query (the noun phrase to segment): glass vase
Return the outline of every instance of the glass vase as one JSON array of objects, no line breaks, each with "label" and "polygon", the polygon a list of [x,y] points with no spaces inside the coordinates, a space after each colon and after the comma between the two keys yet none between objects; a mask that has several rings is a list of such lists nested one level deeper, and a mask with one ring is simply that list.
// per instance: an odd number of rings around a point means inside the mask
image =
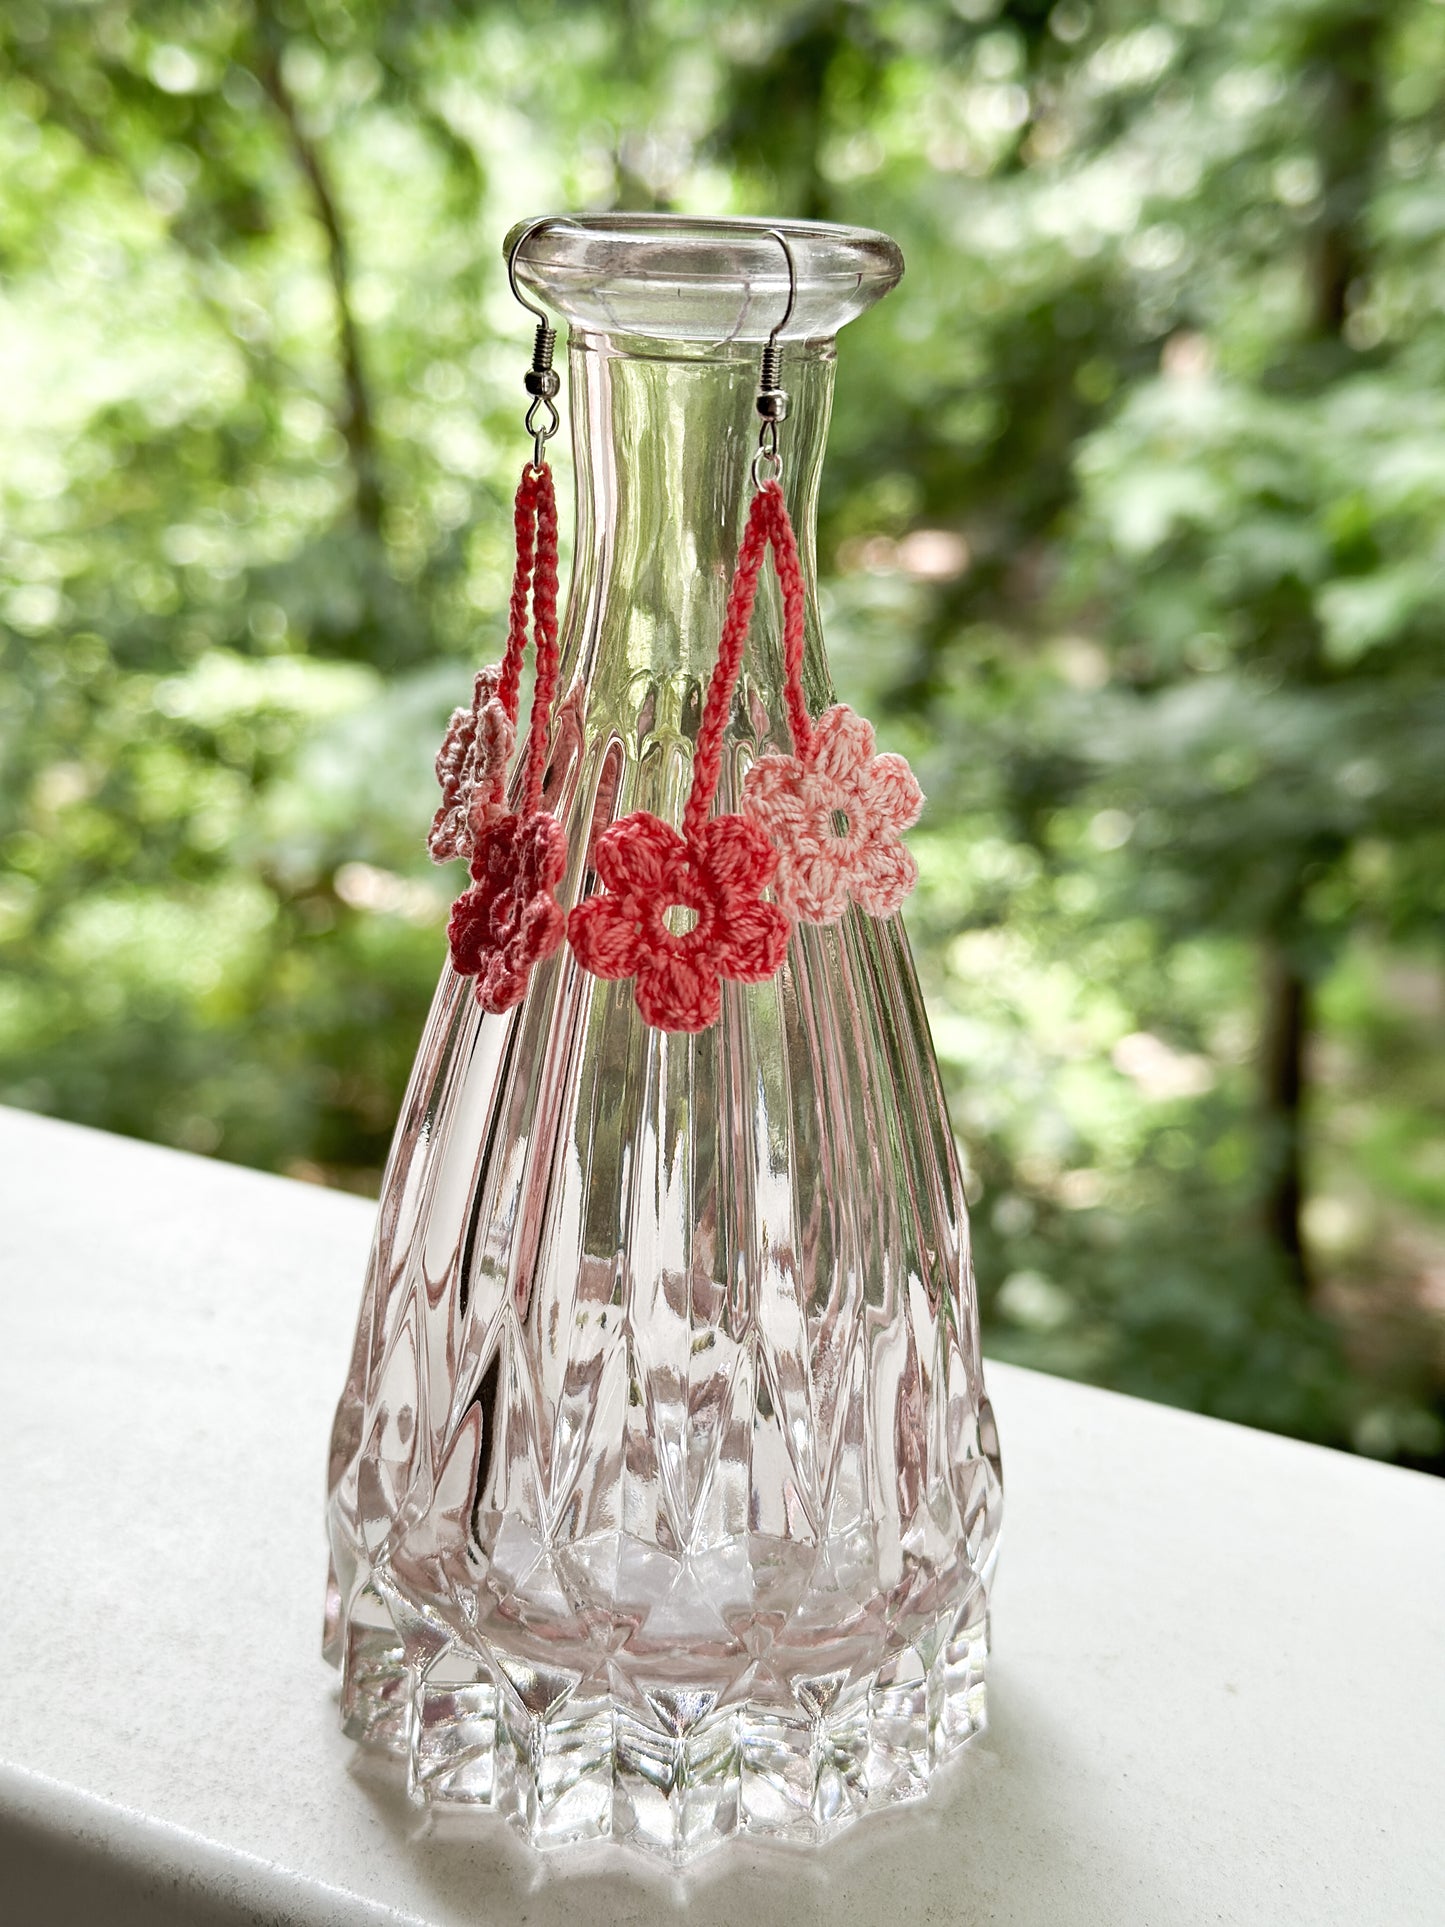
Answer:
[{"label": "glass vase", "polygon": [[[931,1042],[902,922],[850,911],[835,927],[798,927],[779,975],[758,987],[724,982],[721,1020],[696,1036],[646,1028],[627,983],[587,976],[565,947],[534,971],[524,1003],[501,1017],[480,1012],[469,980],[443,970],[395,1136],[330,1465],[327,1653],[340,1664],[346,1732],[400,1757],[419,1801],[506,1812],[538,1846],[610,1835],[681,1861],[740,1831],[820,1839],[869,1810],[913,1798],[982,1724],[987,1595],[1000,1520],[1000,1463],[981,1368],[962,1194]],[[646,808],[678,823],[750,487],[759,350],[788,295],[783,252],[763,224],[603,215],[547,226],[520,250],[519,280],[570,324],[570,407],[577,485],[575,557],[546,800],[568,833],[564,905],[591,889],[590,839],[622,813]],[[902,259],[884,235],[788,222],[799,284],[784,353],[783,479],[809,576],[838,330],[896,284]],[[763,749],[787,750],[776,586],[768,570],[730,722],[717,809],[736,808],[742,774]],[[815,603],[810,600],[806,690],[815,715],[832,697]]]}]

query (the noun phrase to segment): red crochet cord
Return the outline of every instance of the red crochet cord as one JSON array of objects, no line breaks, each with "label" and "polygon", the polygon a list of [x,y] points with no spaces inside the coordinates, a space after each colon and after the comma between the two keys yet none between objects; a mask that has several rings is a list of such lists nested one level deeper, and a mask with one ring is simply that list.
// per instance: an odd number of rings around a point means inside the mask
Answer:
[{"label": "red crochet cord", "polygon": [[530,465],[524,467],[514,500],[515,566],[509,605],[508,635],[497,694],[514,726],[517,720],[522,666],[526,647],[531,581],[535,557],[536,511],[536,485],[534,472]]},{"label": "red crochet cord", "polygon": [[795,753],[805,758],[812,749],[813,732],[802,689],[805,589],[796,541],[780,484],[771,480],[758,491],[751,505],[728,599],[717,659],[707,689],[695,755],[693,780],[683,818],[683,833],[690,843],[697,840],[709,816],[720,774],[723,737],[746,646],[763,558],[771,543],[782,594],[784,621],[785,704]]},{"label": "red crochet cord", "polygon": [[[544,463],[525,467],[518,493],[518,582],[524,575],[524,559],[533,564],[531,585],[535,641],[535,680],[525,756],[520,812],[525,817],[540,808],[542,785],[549,753],[551,713],[559,681],[558,620],[558,530],[555,494],[550,466]],[[532,524],[524,529],[522,506],[524,491],[529,493]],[[518,593],[514,584],[511,619],[516,620]],[[525,643],[525,588],[520,629]],[[508,663],[512,656],[512,638],[509,630]]]},{"label": "red crochet cord", "polygon": [[[508,637],[497,694],[513,724],[517,721],[522,668],[526,648],[530,599],[535,627],[538,678],[529,732],[524,810],[536,808],[545,762],[547,723],[557,684],[557,511],[551,469],[545,464],[524,466],[514,501],[516,563],[509,605]],[[536,748],[539,708],[542,716],[542,744]],[[531,768],[540,760],[533,789]]]}]

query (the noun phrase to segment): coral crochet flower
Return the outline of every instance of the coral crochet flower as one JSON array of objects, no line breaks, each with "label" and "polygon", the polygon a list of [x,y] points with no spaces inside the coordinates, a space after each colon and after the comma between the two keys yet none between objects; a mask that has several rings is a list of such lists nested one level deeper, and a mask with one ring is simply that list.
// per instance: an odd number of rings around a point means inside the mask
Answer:
[{"label": "coral crochet flower", "polygon": [[876,754],[873,726],[846,705],[838,703],[810,725],[806,744],[794,756],[766,755],[755,763],[744,780],[743,809],[770,837],[780,856],[773,889],[780,905],[794,919],[816,923],[832,922],[842,915],[850,899],[874,917],[896,912],[917,881],[916,863],[899,836],[918,819],[924,796],[905,758],[894,753]]},{"label": "coral crochet flower", "polygon": [[471,708],[454,710],[434,766],[443,797],[428,834],[428,852],[438,864],[459,857],[470,860],[476,840],[504,811],[507,771],[514,748],[515,727],[500,695],[503,678],[502,665],[491,665],[477,672]]},{"label": "coral crochet flower", "polygon": [[[604,979],[634,977],[636,1006],[646,1022],[664,1030],[695,1032],[715,1022],[721,1008],[721,979],[759,983],[775,975],[785,955],[792,924],[778,906],[762,900],[777,865],[777,855],[761,827],[739,814],[709,817],[720,777],[723,738],[742,662],[762,562],[788,517],[777,482],[765,483],[751,505],[729,594],[717,656],[704,701],[681,832],[646,810],[625,817],[596,838],[591,861],[605,889],[572,910],[568,936],[581,967]],[[695,918],[686,933],[671,927],[668,914],[679,906]]]},{"label": "coral crochet flower", "polygon": [[454,903],[447,931],[453,966],[460,974],[476,976],[475,998],[484,1010],[497,1014],[515,1006],[523,997],[532,966],[556,950],[566,930],[566,916],[554,895],[566,865],[566,838],[556,818],[542,809],[505,815],[486,828],[476,843],[470,867],[474,882]]},{"label": "coral crochet flower", "polygon": [[[786,950],[791,925],[780,908],[761,899],[776,866],[776,854],[761,829],[737,814],[707,820],[691,840],[650,812],[637,812],[615,823],[597,839],[592,860],[605,889],[572,911],[568,935],[580,964],[595,975],[610,979],[636,977],[636,1006],[646,1022],[664,1030],[694,1032],[713,1024],[720,1011],[722,978],[751,983],[765,981],[777,971]],[[695,916],[694,926],[683,935],[668,927],[668,911],[678,904]]]}]

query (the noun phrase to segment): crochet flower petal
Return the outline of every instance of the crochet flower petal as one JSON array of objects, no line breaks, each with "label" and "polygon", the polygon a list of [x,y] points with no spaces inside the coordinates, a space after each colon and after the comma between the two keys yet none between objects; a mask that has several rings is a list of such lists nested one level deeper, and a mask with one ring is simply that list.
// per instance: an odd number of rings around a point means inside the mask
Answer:
[{"label": "crochet flower petal", "polygon": [[506,810],[506,774],[504,769],[485,784],[480,784],[472,793],[465,815],[465,831],[454,854],[467,855],[485,833]]},{"label": "crochet flower petal", "polygon": [[647,951],[642,927],[636,912],[625,899],[605,893],[594,896],[573,909],[567,924],[568,937],[580,965],[592,974],[605,979],[619,979],[636,975]]},{"label": "crochet flower petal", "polygon": [[440,864],[449,861],[460,854],[459,839],[464,832],[464,823],[461,810],[456,805],[444,803],[438,806],[428,833],[427,850],[433,861]]},{"label": "crochet flower petal", "polygon": [[472,711],[458,706],[453,710],[434,761],[434,770],[437,782],[446,791],[449,785],[455,781],[471,743],[474,727]]},{"label": "crochet flower petal", "polygon": [[897,753],[881,753],[873,759],[866,777],[870,803],[879,816],[895,830],[907,829],[916,822],[923,808],[924,794],[907,760]]},{"label": "crochet flower petal", "polygon": [[453,904],[447,928],[448,943],[454,969],[461,975],[473,974],[479,967],[491,921],[488,898],[474,886],[463,892]]},{"label": "crochet flower petal", "polygon": [[495,953],[487,958],[478,972],[474,994],[480,1007],[491,1014],[501,1014],[519,1003],[524,995],[530,972],[530,965],[524,961],[520,964],[506,953]]},{"label": "crochet flower petal", "polygon": [[521,875],[528,887],[529,896],[552,890],[561,879],[566,866],[567,846],[565,834],[556,818],[546,811],[538,809],[520,821],[516,836],[517,857]]},{"label": "crochet flower petal", "polygon": [[845,704],[831,706],[814,724],[814,753],[810,761],[813,769],[843,781],[873,757],[875,744],[874,730],[870,722]]},{"label": "crochet flower petal", "polygon": [[566,932],[567,914],[552,896],[539,894],[530,899],[522,916],[520,938],[533,963],[541,961],[551,954],[562,942]]},{"label": "crochet flower petal", "polygon": [[735,813],[713,818],[704,825],[699,841],[702,874],[715,893],[731,899],[734,893],[751,897],[759,895],[772,879],[778,855],[765,830],[746,815]]},{"label": "crochet flower petal", "polygon": [[566,915],[551,896],[534,895],[521,908],[513,938],[485,957],[477,975],[476,998],[482,1008],[496,1015],[515,1006],[524,996],[533,966],[551,954],[561,941],[566,929]]},{"label": "crochet flower petal", "polygon": [[884,917],[896,912],[917,883],[917,864],[904,844],[893,833],[872,842],[860,850],[850,866],[851,893],[855,904],[873,916]]},{"label": "crochet flower petal", "polygon": [[717,1019],[721,1005],[719,971],[708,956],[683,956],[654,951],[637,968],[635,996],[638,1010],[647,1023],[667,1031],[696,1032],[709,1026]]},{"label": "crochet flower petal", "polygon": [[800,786],[804,779],[802,766],[796,757],[769,753],[758,759],[746,773],[743,784],[744,810],[772,835],[786,828],[792,814],[799,806]]},{"label": "crochet flower petal", "polygon": [[479,776],[489,776],[509,760],[515,744],[515,728],[499,699],[492,697],[484,705],[477,719],[476,734],[476,752]]},{"label": "crochet flower petal", "polygon": [[490,825],[476,843],[471,864],[474,883],[454,904],[447,932],[453,963],[458,972],[476,975],[476,998],[483,1008],[496,1013],[512,1007],[523,996],[532,966],[557,948],[565,929],[565,917],[553,894],[566,863],[566,840],[558,822],[540,809],[525,816],[510,814]]},{"label": "crochet flower petal", "polygon": [[469,867],[472,879],[490,895],[505,889],[517,871],[517,859],[515,845],[515,817],[505,816],[491,822],[474,842]]},{"label": "crochet flower petal", "polygon": [[777,971],[784,957],[791,932],[790,920],[777,905],[760,901],[741,904],[729,910],[724,935],[714,944],[713,955],[720,975],[740,981],[754,983],[766,981]]},{"label": "crochet flower petal", "polygon": [[686,847],[679,832],[650,812],[640,811],[618,820],[599,836],[593,845],[592,862],[601,880],[609,889],[622,893],[633,891],[649,894],[667,891],[686,858]]},{"label": "crochet flower petal", "polygon": [[497,694],[502,670],[490,665],[476,674],[472,708],[454,710],[434,765],[443,796],[428,834],[428,849],[434,861],[443,862],[459,856],[469,859],[479,837],[504,810],[506,775],[516,732]]},{"label": "crochet flower petal", "polygon": [[781,854],[773,893],[784,914],[795,921],[825,923],[834,921],[844,913],[849,900],[849,872],[832,849],[809,843],[785,848]]}]

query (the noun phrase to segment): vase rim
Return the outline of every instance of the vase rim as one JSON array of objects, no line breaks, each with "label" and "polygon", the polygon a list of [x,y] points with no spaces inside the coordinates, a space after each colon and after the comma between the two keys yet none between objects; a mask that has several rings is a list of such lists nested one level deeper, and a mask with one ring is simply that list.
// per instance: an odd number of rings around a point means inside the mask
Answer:
[{"label": "vase rim", "polygon": [[764,341],[783,314],[788,296],[788,264],[775,230],[785,235],[793,257],[798,295],[782,338],[792,341],[829,337],[893,289],[903,273],[903,253],[892,238],[875,230],[824,222],[743,217],[697,217],[666,213],[551,214],[515,224],[506,237],[503,253],[514,258],[518,283],[582,332],[730,342]]}]

